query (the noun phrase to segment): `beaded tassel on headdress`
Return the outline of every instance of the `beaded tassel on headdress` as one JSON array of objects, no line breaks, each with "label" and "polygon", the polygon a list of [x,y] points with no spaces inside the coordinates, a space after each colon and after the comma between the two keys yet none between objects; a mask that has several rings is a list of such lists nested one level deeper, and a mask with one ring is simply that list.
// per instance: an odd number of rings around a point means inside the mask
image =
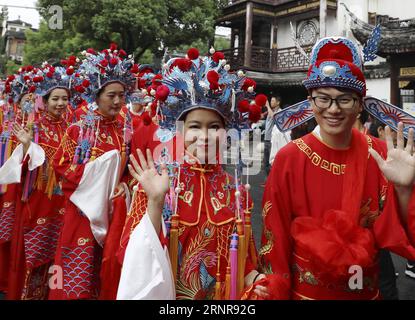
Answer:
[{"label": "beaded tassel on headdress", "polygon": [[174,209],[173,214],[171,217],[171,221],[169,235],[169,251],[170,259],[172,267],[172,272],[174,279],[175,284],[177,279],[178,257],[178,230],[179,216],[177,211],[178,207],[178,200],[180,192],[182,191],[179,184],[180,180],[180,166],[178,169],[176,186],[174,189],[174,204],[173,202]]},{"label": "beaded tassel on headdress", "polygon": [[123,140],[121,154],[121,158],[120,174],[121,176],[127,166],[127,162],[129,153],[129,147],[132,136],[132,123],[131,114],[129,110],[128,109],[125,115],[123,130]]},{"label": "beaded tassel on headdress", "polygon": [[[14,111],[11,105],[7,101],[7,95],[5,91],[5,83],[1,83],[2,86],[0,90],[0,109],[0,119],[1,130],[0,137],[0,167],[8,160],[11,154],[13,140],[11,138],[12,127],[15,117]],[[0,194],[6,193],[7,189],[7,185],[0,185]]]},{"label": "beaded tassel on headdress", "polygon": [[[38,170],[34,170],[32,171],[28,171],[28,172],[25,177],[25,181],[23,185],[23,191],[21,201],[26,202],[27,201],[32,191],[35,186],[35,182],[37,178]],[[39,141],[38,130],[37,126],[33,123],[30,129],[33,133],[33,142],[37,144],[38,144]]]},{"label": "beaded tassel on headdress", "polygon": [[233,233],[231,237],[230,248],[230,298],[231,300],[235,300],[237,299],[239,294],[238,291],[238,235],[237,233]]},{"label": "beaded tassel on headdress", "polygon": [[[11,154],[12,146],[13,142],[11,138],[12,126],[12,124],[14,120],[14,116],[12,116],[9,111],[3,119],[3,129],[1,134],[0,135],[0,167],[8,160]],[[7,189],[7,185],[0,185],[0,194],[6,193]]]}]

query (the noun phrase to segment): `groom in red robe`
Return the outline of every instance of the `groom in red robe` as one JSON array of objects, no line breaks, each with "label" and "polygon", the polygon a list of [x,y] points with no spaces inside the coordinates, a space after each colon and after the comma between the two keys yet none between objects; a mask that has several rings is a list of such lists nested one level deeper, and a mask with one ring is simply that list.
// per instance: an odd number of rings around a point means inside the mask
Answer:
[{"label": "groom in red robe", "polygon": [[357,47],[352,41],[344,38],[325,38],[316,44],[312,52],[310,68],[304,84],[309,93],[309,99],[318,125],[313,132],[286,145],[276,156],[267,182],[263,200],[263,214],[264,226],[259,254],[264,274],[273,274],[273,290],[285,299],[380,299],[378,283],[379,273],[378,250],[384,248],[409,259],[415,259],[414,234],[415,228],[413,186],[415,178],[415,158],[412,154],[414,131],[409,129],[408,142],[404,147],[403,124],[399,123],[397,146],[393,144],[391,131],[388,127],[386,143],[361,133],[352,127],[362,108],[362,100],[366,93],[366,85],[363,73],[361,56]]}]

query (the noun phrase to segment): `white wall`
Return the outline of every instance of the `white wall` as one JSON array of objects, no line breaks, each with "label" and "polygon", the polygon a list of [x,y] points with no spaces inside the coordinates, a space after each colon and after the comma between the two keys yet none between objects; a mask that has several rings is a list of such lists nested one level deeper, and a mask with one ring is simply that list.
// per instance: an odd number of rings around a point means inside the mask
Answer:
[{"label": "white wall", "polygon": [[339,28],[337,18],[334,14],[329,13],[327,16],[326,21],[326,32],[328,37],[331,36],[342,36],[346,35],[343,33],[343,28]]},{"label": "white wall", "polygon": [[386,78],[382,79],[368,79],[366,84],[368,89],[367,94],[368,96],[372,96],[385,101],[390,102],[390,78]]},{"label": "white wall", "polygon": [[415,18],[415,0],[342,0],[338,2],[337,17],[338,26],[339,30],[346,28],[348,29],[350,19],[347,14],[344,6],[340,5],[341,2],[345,3],[349,10],[354,13],[357,17],[365,22],[368,22],[368,12],[375,12],[381,15],[388,15],[393,18],[398,18],[401,20]]},{"label": "white wall", "polygon": [[390,17],[397,18],[401,20],[415,18],[415,0],[366,0],[369,4],[368,8],[370,12],[375,12],[379,14],[385,15],[389,15]]},{"label": "white wall", "polygon": [[[343,36],[353,38],[353,36],[350,30],[350,18],[345,9],[340,3],[342,2],[360,19],[367,23],[368,19],[368,12],[375,12],[384,15],[388,15],[394,18],[404,19],[415,18],[415,0],[342,0],[338,2],[337,15],[329,12],[327,16],[327,24],[326,28],[327,36]],[[277,20],[277,38],[278,48],[285,48],[295,46],[291,38],[291,31],[289,22],[292,21],[294,29],[296,30],[296,22],[295,16],[290,18]]]},{"label": "white wall", "polygon": [[[291,47],[295,46],[291,36],[290,20],[284,19],[279,19],[277,22],[278,29],[277,30],[277,44],[279,49]],[[296,30],[296,22],[292,17],[292,21],[294,30]]]}]

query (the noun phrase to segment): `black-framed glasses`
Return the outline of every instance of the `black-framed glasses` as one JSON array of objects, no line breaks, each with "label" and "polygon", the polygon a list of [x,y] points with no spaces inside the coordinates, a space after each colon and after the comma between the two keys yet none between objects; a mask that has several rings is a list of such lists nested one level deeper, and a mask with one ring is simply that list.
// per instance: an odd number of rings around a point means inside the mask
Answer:
[{"label": "black-framed glasses", "polygon": [[343,96],[335,98],[333,98],[325,96],[316,96],[312,98],[316,106],[321,109],[327,109],[331,107],[334,101],[336,102],[337,106],[341,109],[351,109],[355,106],[356,102],[358,99],[354,97],[350,96]]}]

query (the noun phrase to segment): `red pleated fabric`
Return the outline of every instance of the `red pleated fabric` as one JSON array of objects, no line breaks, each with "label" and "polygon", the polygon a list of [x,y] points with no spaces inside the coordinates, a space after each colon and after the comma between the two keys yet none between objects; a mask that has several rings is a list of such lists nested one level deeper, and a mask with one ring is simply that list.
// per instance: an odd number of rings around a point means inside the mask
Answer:
[{"label": "red pleated fabric", "polygon": [[116,254],[120,245],[120,241],[127,213],[127,208],[124,196],[119,196],[113,200],[114,211],[113,212],[113,216],[104,245],[102,262],[100,275],[101,281],[101,289],[99,297],[100,300],[115,300],[116,298],[121,272],[121,265],[118,260]]}]

